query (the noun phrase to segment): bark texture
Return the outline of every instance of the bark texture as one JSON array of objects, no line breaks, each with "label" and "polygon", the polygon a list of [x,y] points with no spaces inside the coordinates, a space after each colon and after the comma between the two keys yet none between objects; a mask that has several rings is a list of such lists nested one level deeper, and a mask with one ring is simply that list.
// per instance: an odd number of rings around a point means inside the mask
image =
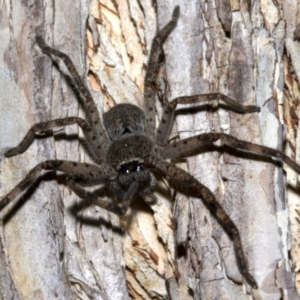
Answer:
[{"label": "bark texture", "polygon": [[[293,40],[294,32],[300,20],[298,0],[268,1],[158,1],[101,1],[97,0],[55,1],[14,1],[1,3],[0,25],[0,153],[1,157],[0,196],[4,195],[25,176],[32,167],[46,159],[61,159],[90,162],[82,144],[77,140],[78,128],[72,126],[58,131],[53,138],[39,139],[23,154],[7,159],[3,155],[7,149],[16,145],[34,123],[67,116],[85,116],[76,97],[61,74],[46,55],[42,54],[35,42],[36,28],[43,33],[49,45],[68,54],[91,89],[101,115],[117,103],[131,103],[143,106],[143,80],[152,40],[157,30],[169,21],[175,5],[180,5],[181,12],[178,24],[165,43],[166,66],[162,69],[162,78],[168,79],[166,89],[169,101],[179,96],[216,92],[220,92],[236,99],[243,104],[256,104],[262,108],[259,114],[238,115],[221,107],[216,110],[199,110],[192,114],[182,113],[177,116],[173,136],[183,138],[212,131],[221,131],[242,139],[287,151],[288,155],[299,161],[299,43]],[[202,204],[200,199],[189,199],[182,195],[173,193],[166,182],[161,182],[156,201],[136,200],[130,213],[120,220],[117,216],[95,207],[87,206],[81,210],[81,201],[63,185],[63,176],[47,176],[1,213],[3,224],[0,235],[0,299],[197,299],[299,299],[299,217],[300,213],[298,177],[286,167],[286,173],[270,161],[237,153],[221,151],[202,153],[178,164],[211,189],[238,227],[251,273],[257,281],[259,289],[253,290],[244,284],[237,267],[231,242]]]}]

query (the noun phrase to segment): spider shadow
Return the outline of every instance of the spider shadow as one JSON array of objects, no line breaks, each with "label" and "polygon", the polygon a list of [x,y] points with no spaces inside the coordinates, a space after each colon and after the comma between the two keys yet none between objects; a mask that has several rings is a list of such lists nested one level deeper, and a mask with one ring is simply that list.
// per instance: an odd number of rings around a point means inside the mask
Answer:
[{"label": "spider shadow", "polygon": [[56,179],[56,175],[55,171],[50,171],[46,173],[45,173],[38,177],[34,184],[27,188],[20,197],[16,198],[10,205],[10,207],[5,214],[2,219],[4,223],[8,222],[12,217],[14,217],[17,212],[21,209],[23,205],[25,205],[28,200],[30,200],[41,183],[42,182],[47,182],[45,183],[52,181]]},{"label": "spider shadow", "polygon": [[53,137],[56,142],[61,141],[71,142],[74,141],[78,142],[80,146],[84,149],[85,153],[86,154],[87,154],[90,159],[92,163],[94,163],[93,156],[92,152],[90,151],[89,146],[86,140],[85,139],[80,137],[78,133],[66,134],[63,130],[60,132],[54,134]]},{"label": "spider shadow", "polygon": [[238,113],[229,106],[223,103],[219,103],[216,107],[211,105],[212,104],[205,103],[203,104],[199,104],[188,107],[183,107],[175,110],[175,116],[180,115],[192,115],[201,112],[205,112],[210,113],[218,111],[219,109],[223,109],[227,111],[231,111],[238,114],[239,115],[245,115],[246,113],[245,114],[241,113]]},{"label": "spider shadow", "polygon": [[[84,215],[84,210],[91,206],[88,202],[83,199],[80,199],[80,202],[75,202],[67,208],[67,211],[71,213],[74,217],[83,224],[87,226],[97,227],[104,226],[111,229],[114,233],[123,234],[130,226],[133,221],[133,216],[137,211],[153,214],[151,207],[148,202],[145,201],[144,197],[137,195],[133,201],[131,206],[132,210],[130,212],[126,217],[126,225],[123,229],[122,225],[118,226],[114,225],[109,221],[101,216],[101,212],[96,212],[97,216],[90,216]],[[41,182],[45,182],[47,185],[47,182],[55,181],[59,184],[65,184],[67,175],[63,174],[57,175],[55,171],[50,171],[45,173],[38,177],[34,184],[27,189],[19,198],[15,199],[6,212],[2,219],[3,223],[7,223],[12,218],[13,218],[26,202],[30,200],[33,196],[35,192],[40,186]],[[114,196],[110,191],[105,188],[101,188],[94,192],[100,197],[106,196],[109,202]],[[158,188],[157,191],[161,194],[166,193]],[[103,210],[100,207],[99,210]],[[120,217],[121,219],[124,217]]]},{"label": "spider shadow", "polygon": [[[156,196],[151,193],[151,197],[147,195],[136,195],[131,203],[129,211],[125,216],[118,216],[121,220],[125,221],[125,226],[115,226],[109,221],[101,217],[101,215],[97,212],[98,216],[88,216],[80,212],[92,205],[83,199],[78,203],[75,203],[68,208],[69,212],[78,220],[84,224],[89,226],[98,227],[101,225],[112,229],[113,232],[124,233],[131,225],[134,220],[135,214],[139,212],[147,213],[152,215],[155,213],[150,205],[155,205],[157,200]],[[94,191],[95,194],[101,198],[106,197],[110,202],[116,196],[110,191],[104,187]],[[157,185],[154,190],[154,192],[168,199],[175,199],[175,196],[171,196],[168,190],[163,188],[159,185]],[[99,208],[100,211],[105,209]],[[120,205],[123,203],[117,203]],[[149,197],[151,200],[149,202]]]},{"label": "spider shadow", "polygon": [[247,152],[240,150],[232,148],[226,145],[218,146],[212,145],[208,145],[210,146],[204,146],[199,150],[192,153],[189,157],[189,158],[195,156],[211,152],[217,152],[221,154],[226,154],[231,155],[235,157],[245,159],[243,160],[248,160],[260,162],[263,162],[282,168],[283,163],[275,160],[270,157],[266,157],[265,155],[261,154]]},{"label": "spider shadow", "polygon": [[85,150],[85,154],[87,154],[91,161],[94,163],[93,159],[93,155],[90,150],[89,147],[89,146],[85,139],[80,137],[78,133],[74,133],[68,134],[65,133],[64,128],[60,129],[59,129],[53,133],[41,136],[37,136],[34,138],[38,141],[39,140],[47,139],[51,137],[53,138],[55,142],[63,141],[67,142],[71,142],[74,141],[79,142],[79,145]]},{"label": "spider shadow", "polygon": [[[120,219],[120,224],[121,225],[117,226],[105,218],[101,216],[101,212],[97,211],[95,212],[95,216],[85,215],[84,211],[92,206],[83,199],[78,203],[78,202],[69,207],[68,210],[76,219],[86,226],[94,227],[98,227],[102,226],[106,227],[110,229],[115,233],[122,234],[128,229],[134,220],[134,215],[136,212],[136,207],[140,211],[151,213],[154,213],[149,206],[139,204],[144,202],[140,197],[136,197],[133,201],[131,208],[135,208],[129,211],[131,212],[125,216],[127,217],[122,216],[118,216]],[[125,221],[125,227],[122,223],[122,220]],[[99,210],[107,211],[99,207]]]},{"label": "spider shadow", "polygon": [[226,145],[219,147],[219,149],[217,151],[235,156],[236,157],[243,158],[244,160],[248,160],[260,162],[264,162],[272,165],[278,167],[282,168],[283,164],[282,162],[274,160],[273,158],[265,156],[266,155],[261,154],[246,152],[244,152],[244,151],[232,148]]}]

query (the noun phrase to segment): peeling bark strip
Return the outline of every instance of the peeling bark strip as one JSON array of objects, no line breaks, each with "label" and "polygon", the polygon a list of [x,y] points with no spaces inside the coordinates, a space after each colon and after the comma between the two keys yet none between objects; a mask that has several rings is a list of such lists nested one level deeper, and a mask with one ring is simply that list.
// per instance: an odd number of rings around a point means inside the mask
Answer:
[{"label": "peeling bark strip", "polygon": [[[52,177],[36,186],[19,200],[13,214],[4,214],[4,234],[0,234],[0,299],[158,299],[282,299],[299,299],[293,271],[299,273],[299,195],[298,188],[285,191],[283,171],[272,164],[247,157],[211,152],[195,156],[179,166],[185,168],[210,189],[233,220],[239,230],[251,273],[258,283],[259,290],[245,290],[235,262],[232,244],[199,200],[177,195],[175,204],[171,201],[172,195],[166,183],[161,183],[164,197],[157,195],[156,203],[150,206],[138,201],[133,206],[133,214],[121,224],[119,218],[97,207],[86,207],[63,185],[58,186]],[[154,35],[169,19],[175,4],[171,1],[158,1],[156,9],[152,5],[152,1],[43,1],[37,0],[29,5],[26,1],[3,2],[1,7],[0,138],[0,198],[21,180],[26,172],[42,161],[57,159],[90,162],[85,152],[72,137],[65,143],[61,138],[62,134],[77,134],[76,126],[57,132],[54,139],[40,139],[21,155],[5,159],[3,153],[20,141],[20,136],[35,123],[59,118],[84,115],[67,83],[35,44],[35,30],[37,26],[43,28],[49,44],[70,55],[82,78],[87,78],[100,115],[118,102],[142,105],[145,69]],[[281,150],[285,134],[281,125],[287,125],[287,155],[299,161],[298,117],[299,75],[297,79],[299,42],[292,40],[299,20],[299,5],[297,1],[254,1],[250,4],[238,1],[184,1],[180,2],[181,14],[178,26],[164,46],[166,61],[164,73],[170,87],[169,100],[188,94],[221,93],[238,100],[240,104],[261,106],[261,114],[243,116],[221,109],[177,116],[177,131],[182,139],[202,133],[221,132]],[[289,238],[288,211],[292,230],[292,262],[289,261]],[[287,181],[296,187],[298,178],[287,168]]]}]

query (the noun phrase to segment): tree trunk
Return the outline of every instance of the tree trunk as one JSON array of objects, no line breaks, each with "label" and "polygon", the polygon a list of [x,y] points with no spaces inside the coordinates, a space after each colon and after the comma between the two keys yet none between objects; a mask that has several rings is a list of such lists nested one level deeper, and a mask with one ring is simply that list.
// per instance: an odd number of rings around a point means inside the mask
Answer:
[{"label": "tree trunk", "polygon": [[[271,161],[225,149],[226,151],[210,151],[182,161],[178,165],[191,173],[201,182],[211,189],[239,229],[249,268],[259,287],[256,291],[245,284],[237,268],[231,241],[199,200],[172,191],[167,182],[161,181],[155,201],[136,200],[126,217],[120,218],[97,207],[88,206],[66,187],[63,176],[44,176],[42,180],[2,212],[3,230],[0,235],[0,299],[251,299],[298,299],[299,287],[295,276],[299,271],[298,245],[299,211],[299,192],[296,175],[286,167],[287,177],[280,167]],[[7,159],[2,154],[11,147],[16,146],[34,123],[69,116],[84,116],[84,112],[67,82],[48,57],[42,53],[35,41],[36,29],[43,33],[49,45],[68,54],[91,90],[101,115],[117,103],[132,103],[143,107],[143,82],[152,40],[156,32],[170,20],[175,4],[171,1],[157,1],[157,8],[151,0],[135,1],[37,1],[31,2],[21,1],[3,2],[1,9],[0,136],[1,169],[0,197],[6,194],[39,162],[49,159],[59,159],[91,162],[82,144],[77,138],[78,128],[74,125],[55,132],[54,137],[35,141],[25,153]],[[300,7],[296,0],[279,2],[269,1],[193,1],[181,0],[179,23],[165,43],[165,65],[162,69],[162,93],[166,91],[169,101],[179,96],[219,92],[234,98],[243,105],[255,104],[261,107],[261,113],[240,115],[222,107],[177,115],[173,138],[183,138],[209,132],[225,132],[238,138],[282,150],[286,148],[288,155],[299,161],[298,117],[299,81],[299,44],[292,39],[299,17],[296,12]],[[291,187],[286,190],[285,177]]]}]

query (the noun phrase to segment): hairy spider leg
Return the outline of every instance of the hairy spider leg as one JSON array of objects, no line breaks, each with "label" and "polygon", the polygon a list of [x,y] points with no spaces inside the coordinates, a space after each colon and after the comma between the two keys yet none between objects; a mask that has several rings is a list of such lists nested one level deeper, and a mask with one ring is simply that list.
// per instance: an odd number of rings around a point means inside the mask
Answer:
[{"label": "hairy spider leg", "polygon": [[181,140],[173,143],[169,145],[165,146],[163,151],[166,158],[172,158],[187,157],[203,148],[203,146],[212,145],[220,140],[224,144],[233,149],[244,152],[248,152],[260,155],[266,157],[272,157],[279,161],[284,162],[296,172],[300,175],[300,166],[296,162],[280,151],[269,147],[256,144],[238,139],[234,137],[224,133],[205,133]]},{"label": "hairy spider leg", "polygon": [[177,23],[179,17],[180,11],[179,6],[176,6],[174,10],[172,15],[172,19],[164,28],[160,30],[154,38],[152,43],[151,50],[144,83],[144,97],[146,121],[146,132],[149,137],[154,139],[155,134],[156,118],[156,112],[155,101],[156,91],[155,87],[160,66],[163,55],[163,49],[162,45],[166,39],[175,27]]},{"label": "hairy spider leg", "polygon": [[156,163],[155,167],[162,172],[162,173],[170,182],[173,185],[177,188],[182,192],[187,195],[198,198],[200,197],[203,203],[218,222],[233,242],[237,264],[240,272],[248,284],[253,288],[257,289],[258,287],[256,282],[249,272],[247,265],[247,261],[243,251],[243,249],[238,230],[234,223],[222,207],[217,201],[215,197],[211,191],[197,180],[193,176],[181,169],[167,162],[160,161]]},{"label": "hairy spider leg", "polygon": [[46,44],[42,37],[37,36],[36,40],[42,51],[50,56],[52,55],[62,59],[68,70],[78,89],[80,93],[85,99],[85,109],[88,121],[94,133],[93,143],[97,145],[93,151],[102,153],[99,157],[103,158],[106,149],[101,148],[103,143],[108,140],[108,137],[100,118],[99,112],[92,96],[89,90],[84,83],[78,73],[73,63],[69,57],[64,53],[50,47]]},{"label": "hairy spider leg", "polygon": [[220,100],[225,103],[234,111],[241,114],[259,112],[260,110],[259,106],[249,105],[242,105],[235,100],[225,95],[218,93],[213,93],[211,94],[202,94],[198,95],[186,96],[176,98],[170,102],[164,110],[162,117],[160,121],[156,136],[156,140],[159,145],[166,145],[173,125],[176,111],[177,104],[192,104],[206,102],[212,103],[215,107],[215,101],[218,105]]},{"label": "hairy spider leg", "polygon": [[[77,187],[80,185],[78,182],[82,182],[84,184],[101,184],[99,183],[109,184],[111,180],[115,179],[116,175],[114,171],[109,167],[104,165],[100,167],[91,164],[60,160],[48,160],[41,163],[36,166],[28,173],[24,179],[20,182],[6,195],[0,200],[0,211],[14,199],[20,195],[24,191],[35,183],[41,175],[43,170],[48,171],[61,171],[69,176],[68,183],[71,188],[73,187],[72,182],[77,182]],[[105,206],[107,202],[102,200],[103,206],[99,200],[97,205],[101,207],[106,208]],[[77,188],[73,191],[77,192]]]},{"label": "hairy spider leg", "polygon": [[34,140],[35,136],[45,136],[53,134],[53,128],[76,124],[78,124],[82,130],[88,145],[88,149],[90,152],[94,160],[99,164],[101,163],[101,159],[99,159],[100,153],[98,150],[98,143],[95,138],[94,132],[88,123],[84,119],[77,117],[69,117],[65,118],[57,119],[49,121],[37,123],[31,127],[31,128],[20,143],[15,147],[10,149],[5,153],[5,157],[9,157],[20,154],[27,150]]}]

